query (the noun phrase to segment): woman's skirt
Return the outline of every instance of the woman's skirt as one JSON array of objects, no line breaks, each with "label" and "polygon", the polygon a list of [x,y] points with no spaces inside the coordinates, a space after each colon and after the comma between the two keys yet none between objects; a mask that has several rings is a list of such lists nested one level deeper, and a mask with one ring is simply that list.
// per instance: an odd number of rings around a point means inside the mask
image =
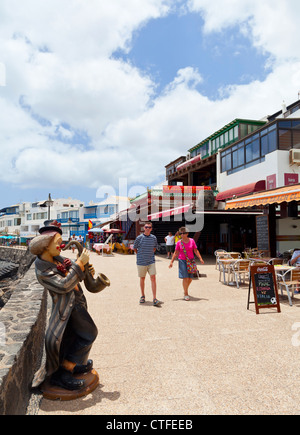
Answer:
[{"label": "woman's skirt", "polygon": [[179,259],[178,261],[179,269],[179,278],[182,279],[189,278],[193,278],[193,274],[188,273],[187,269],[187,265],[186,260]]}]

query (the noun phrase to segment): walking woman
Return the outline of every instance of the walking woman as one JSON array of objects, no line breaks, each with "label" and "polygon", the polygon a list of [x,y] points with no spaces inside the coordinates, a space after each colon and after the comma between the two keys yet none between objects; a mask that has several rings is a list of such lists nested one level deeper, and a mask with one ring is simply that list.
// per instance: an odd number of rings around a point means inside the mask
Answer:
[{"label": "walking woman", "polygon": [[179,271],[179,277],[182,281],[184,293],[184,301],[189,301],[190,300],[188,292],[189,287],[192,281],[193,274],[188,273],[186,255],[190,259],[194,259],[194,254],[198,257],[201,263],[204,264],[202,257],[197,248],[196,244],[194,240],[188,237],[188,231],[186,227],[182,227],[178,230],[181,236],[181,240],[178,241],[176,245],[175,252],[173,255],[169,268],[172,268],[174,260],[178,257]]}]

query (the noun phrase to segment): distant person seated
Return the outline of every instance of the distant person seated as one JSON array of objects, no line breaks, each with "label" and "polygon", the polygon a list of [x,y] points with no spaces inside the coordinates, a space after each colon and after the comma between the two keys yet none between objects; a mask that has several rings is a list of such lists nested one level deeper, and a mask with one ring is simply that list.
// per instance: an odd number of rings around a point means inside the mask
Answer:
[{"label": "distant person seated", "polygon": [[295,249],[293,253],[292,257],[290,261],[291,266],[300,267],[300,249]]}]

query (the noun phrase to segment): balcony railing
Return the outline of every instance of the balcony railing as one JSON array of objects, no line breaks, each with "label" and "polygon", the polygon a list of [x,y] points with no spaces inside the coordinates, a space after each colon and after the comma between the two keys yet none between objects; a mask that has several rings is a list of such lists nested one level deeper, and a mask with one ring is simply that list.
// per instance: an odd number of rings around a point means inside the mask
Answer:
[{"label": "balcony railing", "polygon": [[98,213],[96,214],[86,214],[84,215],[84,219],[98,219],[109,218],[110,216],[110,214],[106,213]]},{"label": "balcony railing", "polygon": [[69,223],[71,225],[73,223],[79,223],[80,219],[78,218],[66,218],[62,219],[56,219],[58,223],[64,224]]},{"label": "balcony railing", "polygon": [[96,219],[98,217],[97,214],[98,213],[92,213],[90,214],[84,214],[84,219]]}]

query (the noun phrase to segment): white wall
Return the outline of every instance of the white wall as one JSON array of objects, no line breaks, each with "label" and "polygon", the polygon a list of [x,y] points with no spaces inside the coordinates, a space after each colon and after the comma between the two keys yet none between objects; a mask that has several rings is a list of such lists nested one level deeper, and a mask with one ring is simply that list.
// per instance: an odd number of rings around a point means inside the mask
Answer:
[{"label": "white wall", "polygon": [[[276,224],[276,232],[277,236],[300,236],[300,220],[291,218],[286,218],[284,219],[277,219]],[[287,250],[298,248],[300,248],[300,241],[280,241],[276,243],[276,250],[281,253]]]}]

